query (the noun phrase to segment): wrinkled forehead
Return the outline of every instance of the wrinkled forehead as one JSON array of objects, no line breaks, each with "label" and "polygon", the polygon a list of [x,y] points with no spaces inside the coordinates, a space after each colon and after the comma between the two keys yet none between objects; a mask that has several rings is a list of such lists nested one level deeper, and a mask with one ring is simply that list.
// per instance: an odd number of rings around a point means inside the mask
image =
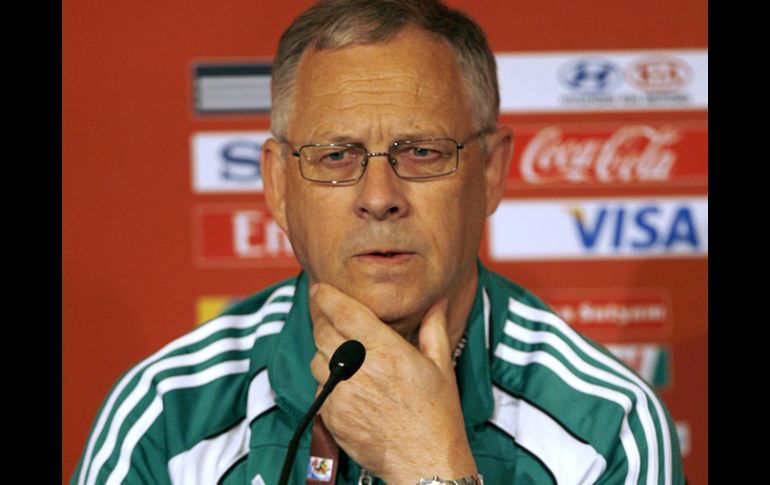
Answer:
[{"label": "wrinkled forehead", "polygon": [[307,49],[299,63],[294,91],[294,113],[290,119],[289,138],[308,137],[330,130],[373,130],[383,132],[384,137],[388,131],[440,130],[439,135],[457,135],[453,132],[464,129],[463,119],[469,120],[471,112],[454,52],[446,42],[425,31],[414,28],[406,28],[388,41],[369,44],[355,44],[333,49]]}]

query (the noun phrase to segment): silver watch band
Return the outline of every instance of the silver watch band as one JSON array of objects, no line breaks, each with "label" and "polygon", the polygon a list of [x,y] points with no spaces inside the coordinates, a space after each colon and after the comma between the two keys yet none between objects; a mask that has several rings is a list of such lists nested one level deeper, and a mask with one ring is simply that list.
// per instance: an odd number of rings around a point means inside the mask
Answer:
[{"label": "silver watch band", "polygon": [[441,479],[437,476],[433,476],[432,478],[424,478],[420,479],[417,485],[484,485],[483,476],[480,474],[473,474],[457,479]]}]

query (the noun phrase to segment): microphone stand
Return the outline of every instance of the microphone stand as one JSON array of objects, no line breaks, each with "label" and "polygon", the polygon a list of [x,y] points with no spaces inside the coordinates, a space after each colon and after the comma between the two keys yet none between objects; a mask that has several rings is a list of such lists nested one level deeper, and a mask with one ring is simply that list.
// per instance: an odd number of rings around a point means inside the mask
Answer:
[{"label": "microphone stand", "polygon": [[344,368],[337,365],[331,373],[329,378],[319,394],[303,417],[299,425],[296,429],[289,444],[279,480],[277,485],[286,485],[296,456],[297,450],[301,436],[327,397],[338,383],[343,380],[344,374]]}]

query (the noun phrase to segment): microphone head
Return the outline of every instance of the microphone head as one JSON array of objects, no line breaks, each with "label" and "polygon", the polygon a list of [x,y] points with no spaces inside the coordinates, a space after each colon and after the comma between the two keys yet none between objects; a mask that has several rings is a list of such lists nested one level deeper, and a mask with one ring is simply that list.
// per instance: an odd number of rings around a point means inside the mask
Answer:
[{"label": "microphone head", "polygon": [[363,363],[366,352],[364,346],[356,340],[348,340],[338,347],[331,359],[329,366],[331,373],[336,369],[341,369],[342,376],[342,380],[346,380],[353,376]]}]

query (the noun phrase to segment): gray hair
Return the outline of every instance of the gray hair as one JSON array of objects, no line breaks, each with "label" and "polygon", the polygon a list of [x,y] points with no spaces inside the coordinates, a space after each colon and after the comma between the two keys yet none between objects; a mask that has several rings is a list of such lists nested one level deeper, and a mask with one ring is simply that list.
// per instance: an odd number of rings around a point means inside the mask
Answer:
[{"label": "gray hair", "polygon": [[407,26],[416,26],[445,39],[455,53],[468,100],[474,109],[481,131],[488,132],[495,130],[499,113],[499,94],[495,58],[488,45],[486,37],[479,25],[467,14],[447,7],[438,0],[321,0],[295,19],[281,37],[272,67],[271,90],[272,103],[271,129],[277,140],[286,141],[290,114],[293,107],[293,91],[297,69],[301,56],[308,47],[319,49],[333,49],[355,44],[366,44],[388,41]]}]

